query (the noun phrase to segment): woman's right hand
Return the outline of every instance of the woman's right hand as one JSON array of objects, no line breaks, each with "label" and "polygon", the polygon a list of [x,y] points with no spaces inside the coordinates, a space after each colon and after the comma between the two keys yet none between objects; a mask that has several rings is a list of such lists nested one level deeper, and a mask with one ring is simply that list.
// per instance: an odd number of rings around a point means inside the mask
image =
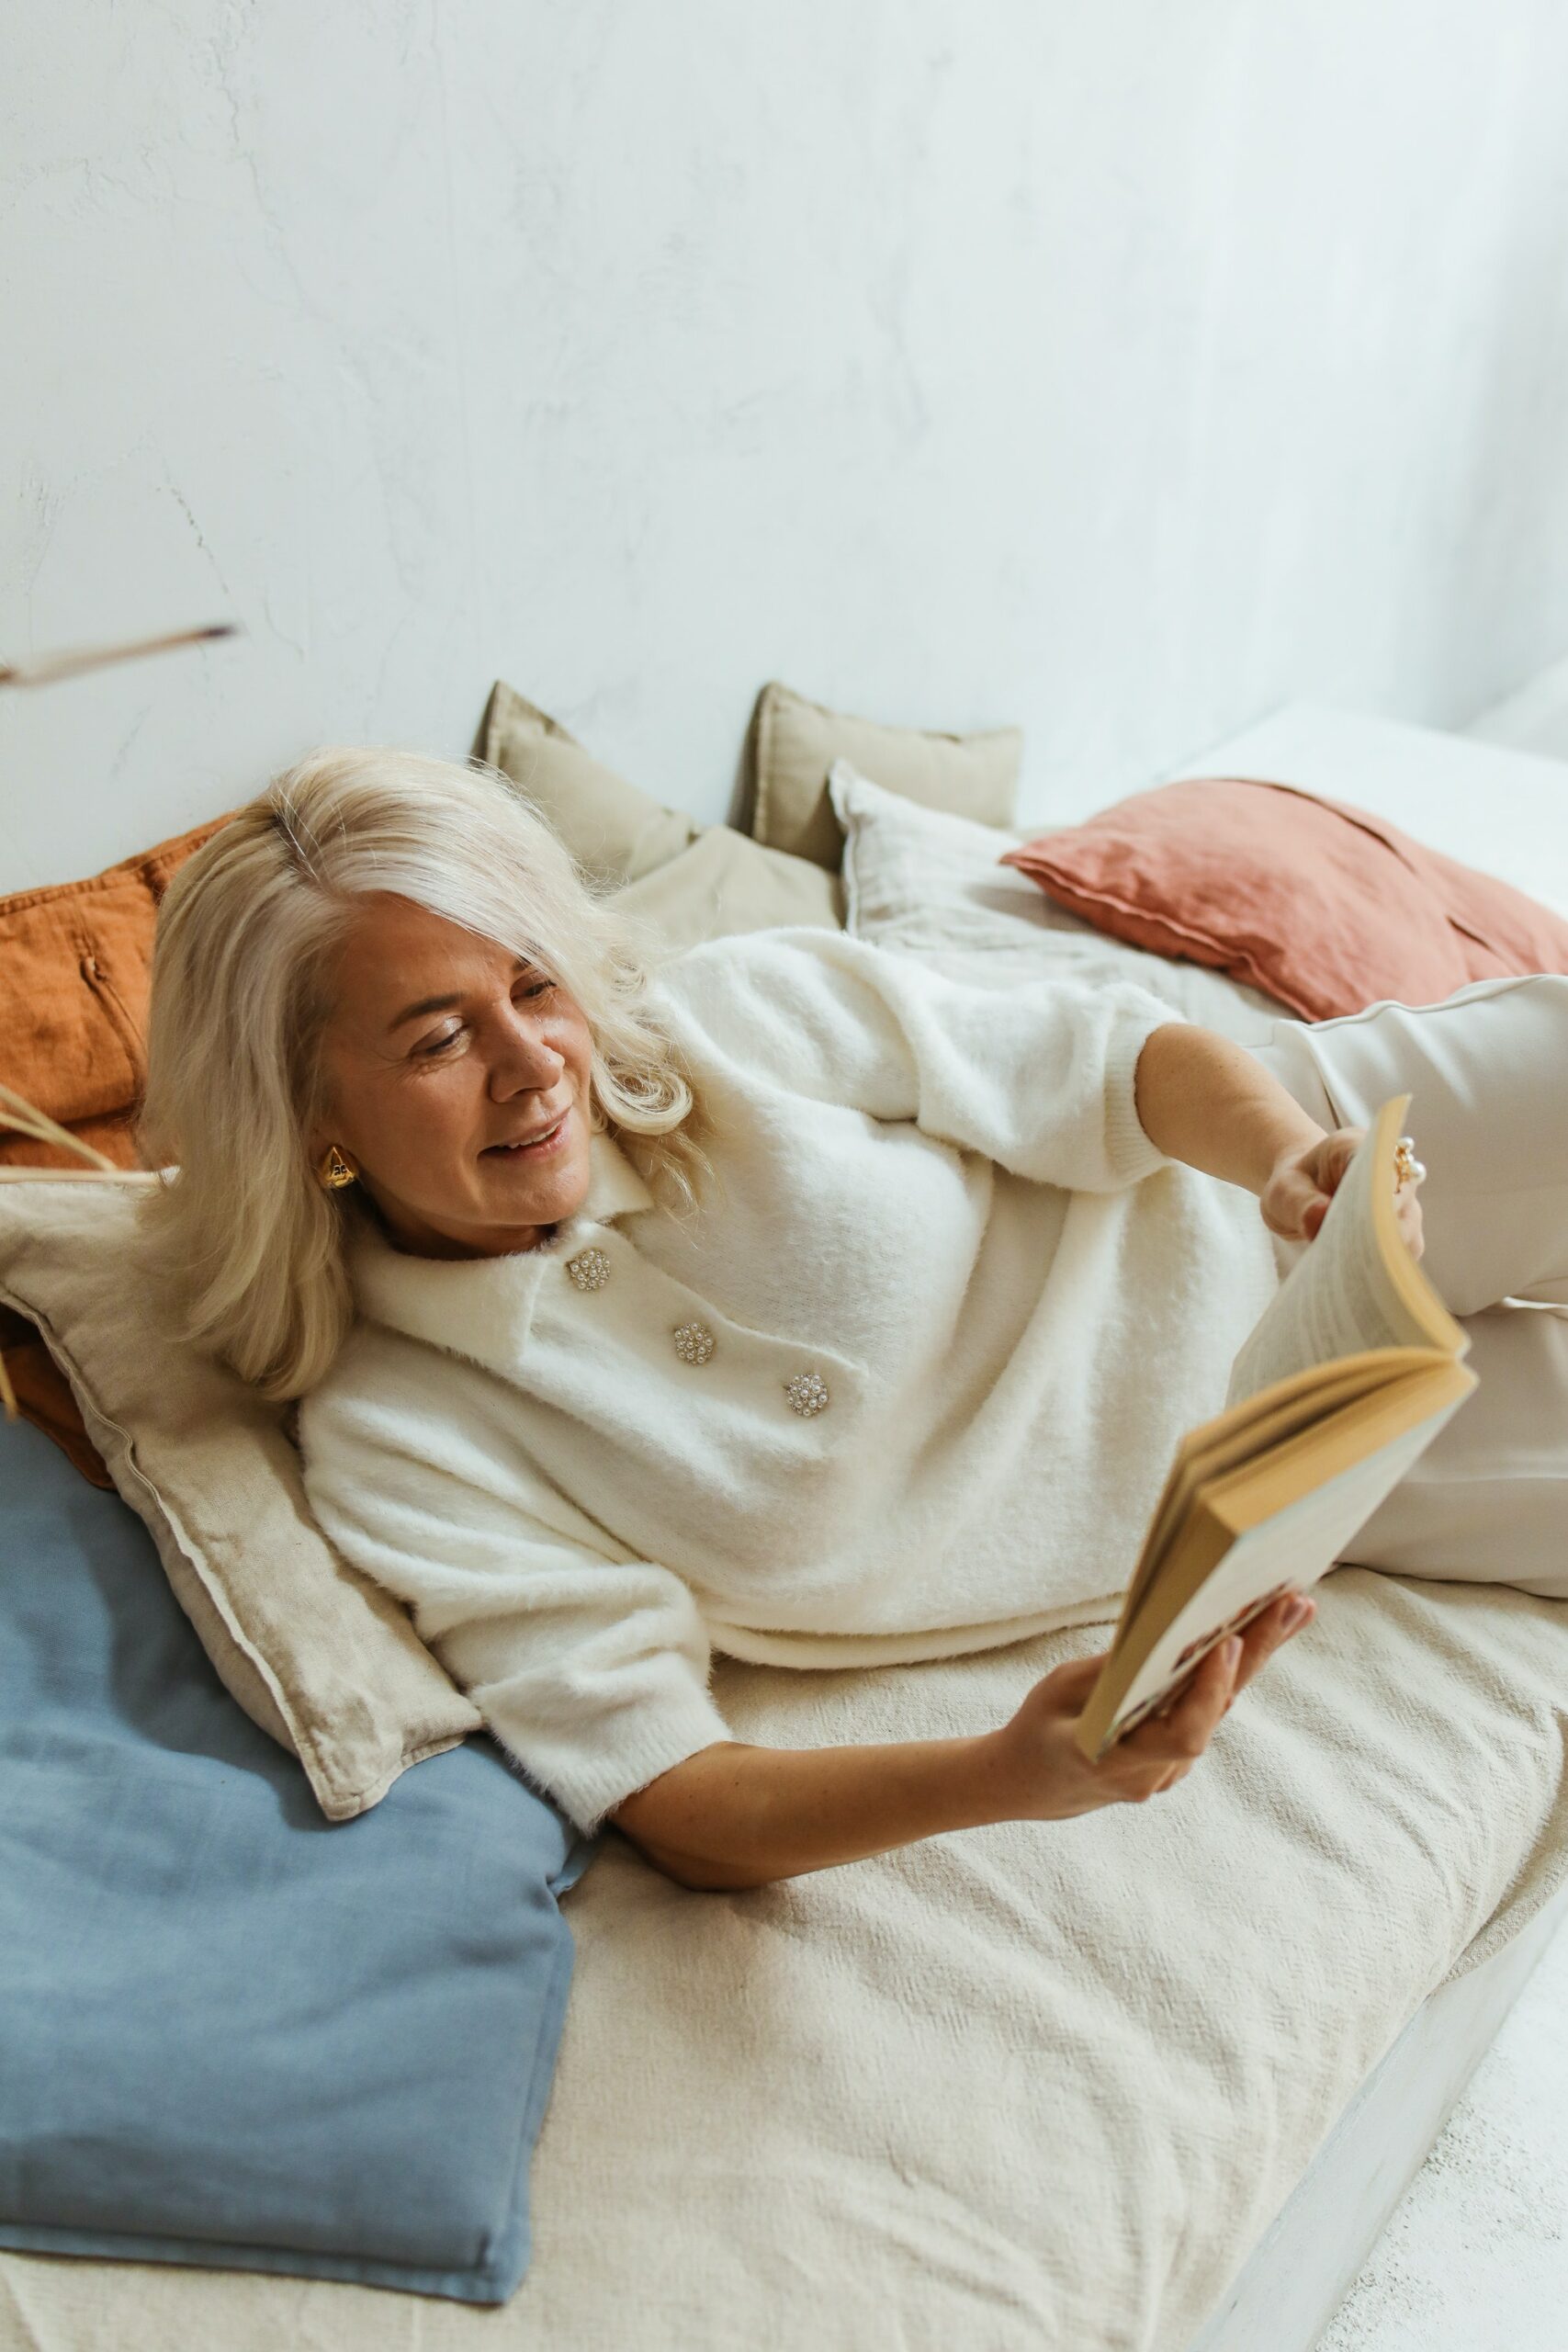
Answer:
[{"label": "woman's right hand", "polygon": [[1180,1781],[1202,1754],[1232,1701],[1281,1645],[1313,1620],[1316,1604],[1295,1592],[1285,1594],[1244,1630],[1208,1653],[1165,1710],[1144,1722],[1093,1764],[1084,1758],[1073,1734],[1104,1661],[1103,1654],[1060,1665],[1033,1687],[1016,1713],[993,1737],[1010,1818],[1064,1819],[1116,1803],[1141,1803]]}]

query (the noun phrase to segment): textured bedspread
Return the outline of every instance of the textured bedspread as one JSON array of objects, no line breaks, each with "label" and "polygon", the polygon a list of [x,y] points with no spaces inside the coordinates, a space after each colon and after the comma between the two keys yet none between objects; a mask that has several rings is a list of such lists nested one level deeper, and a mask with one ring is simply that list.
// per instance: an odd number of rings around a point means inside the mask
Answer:
[{"label": "textured bedspread", "polygon": [[[1061,1826],[1000,1825],[746,1894],[695,1895],[660,1880],[615,1837],[567,1903],[579,1960],[553,2098],[534,2162],[534,2266],[510,2306],[486,2313],[362,2287],[11,2256],[0,2259],[0,2344],[6,2352],[160,2352],[172,2344],[270,2352],[285,2343],[347,2352],[727,2351],[749,2344],[825,2352],[986,2346],[986,2352],[1181,2352],[1361,2080],[1436,1984],[1483,1958],[1550,1897],[1567,1860],[1568,1604],[1340,1569],[1323,1587],[1320,1619],[1241,1701],[1201,1770],[1166,1799]],[[739,1736],[787,1745],[956,1734],[997,1722],[1050,1665],[1101,1641],[1082,1628],[975,1657],[824,1678],[720,1661],[716,1688]]]}]

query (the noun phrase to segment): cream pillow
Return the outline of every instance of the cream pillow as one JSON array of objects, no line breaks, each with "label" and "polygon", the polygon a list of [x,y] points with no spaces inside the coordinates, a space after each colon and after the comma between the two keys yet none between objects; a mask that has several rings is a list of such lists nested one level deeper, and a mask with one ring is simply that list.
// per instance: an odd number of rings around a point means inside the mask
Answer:
[{"label": "cream pillow", "polygon": [[111,1176],[5,1172],[0,1181],[0,1300],[36,1324],[73,1388],[87,1430],[119,1493],[151,1531],[171,1586],[227,1689],[254,1722],[299,1758],[321,1812],[338,1821],[370,1809],[405,1769],[481,1729],[481,1716],[422,1643],[402,1606],[337,1556],[310,1516],[287,1424],[288,1408],[270,1405],[244,1381],[180,1341],[156,1287],[137,1278],[136,1194],[155,1178],[129,1170]]},{"label": "cream pillow", "polygon": [[1168,957],[1114,939],[1049,899],[1026,875],[998,863],[1002,852],[1023,839],[950,814],[919,808],[861,775],[848,759],[839,759],[830,772],[829,795],[846,839],[842,865],[846,928],[855,936],[937,963],[953,976],[1006,987],[1058,968],[1066,976],[1100,980],[1134,979],[1194,1022],[1246,1044],[1261,1043],[1290,1008],[1247,985],[1187,959]]},{"label": "cream pillow", "polygon": [[962,736],[889,727],[828,710],[774,681],[761,690],[751,729],[751,832],[756,841],[836,870],[843,845],[827,786],[833,760],[842,755],[892,793],[922,807],[959,814],[978,824],[1005,828],[1013,821],[1023,734],[1016,728]]},{"label": "cream pillow", "polygon": [[686,813],[667,808],[592,757],[563,727],[502,681],[494,684],[475,746],[477,755],[506,775],[536,807],[580,864],[597,879],[615,884],[634,880],[665,865],[693,842],[703,828]]}]

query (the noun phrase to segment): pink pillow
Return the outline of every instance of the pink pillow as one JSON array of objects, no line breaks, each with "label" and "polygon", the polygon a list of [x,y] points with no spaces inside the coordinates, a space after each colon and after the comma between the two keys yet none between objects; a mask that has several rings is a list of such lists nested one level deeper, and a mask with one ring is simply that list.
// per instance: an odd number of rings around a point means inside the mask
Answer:
[{"label": "pink pillow", "polygon": [[1439,1001],[1471,981],[1493,976],[1568,972],[1568,922],[1513,887],[1426,847],[1382,819],[1293,786],[1259,780],[1207,778],[1181,781],[1130,797],[1077,826],[1042,836],[1002,855],[1053,898],[1104,932],[1145,949],[1219,968],[1274,997],[1305,1021],[1354,1012],[1385,998],[1413,1005]]}]

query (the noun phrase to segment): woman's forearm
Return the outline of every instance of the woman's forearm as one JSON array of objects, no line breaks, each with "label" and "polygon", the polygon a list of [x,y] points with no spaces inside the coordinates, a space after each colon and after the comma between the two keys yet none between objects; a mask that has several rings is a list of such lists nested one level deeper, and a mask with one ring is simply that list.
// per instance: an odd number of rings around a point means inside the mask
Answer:
[{"label": "woman's forearm", "polygon": [[1144,1046],[1135,1070],[1134,1093],[1139,1120],[1151,1140],[1168,1156],[1260,1195],[1280,1157],[1321,1140],[1325,1132],[1253,1056],[1236,1042],[1192,1023],[1171,1021],[1156,1027]]},{"label": "woman's forearm", "polygon": [[943,1832],[1014,1820],[1063,1821],[1110,1804],[1140,1803],[1179,1781],[1205,1747],[1235,1695],[1313,1611],[1307,1600],[1299,1618],[1283,1599],[1230,1641],[1212,1648],[1174,1700],[1091,1762],[1078,1747],[1082,1711],[1105,1664],[1104,1654],[1066,1660],[1033,1684],[1009,1722],[970,1737],[795,1751],[719,1741],[689,1757],[625,1800],[609,1816],[669,1876],[696,1890],[742,1889],[863,1859]]},{"label": "woman's forearm", "polygon": [[702,1749],[628,1798],[611,1817],[668,1876],[704,1891],[753,1887],[816,1870],[858,1860],[940,1832],[985,1825],[1009,1817],[1002,1764],[994,1735],[795,1751],[724,1742]]}]

